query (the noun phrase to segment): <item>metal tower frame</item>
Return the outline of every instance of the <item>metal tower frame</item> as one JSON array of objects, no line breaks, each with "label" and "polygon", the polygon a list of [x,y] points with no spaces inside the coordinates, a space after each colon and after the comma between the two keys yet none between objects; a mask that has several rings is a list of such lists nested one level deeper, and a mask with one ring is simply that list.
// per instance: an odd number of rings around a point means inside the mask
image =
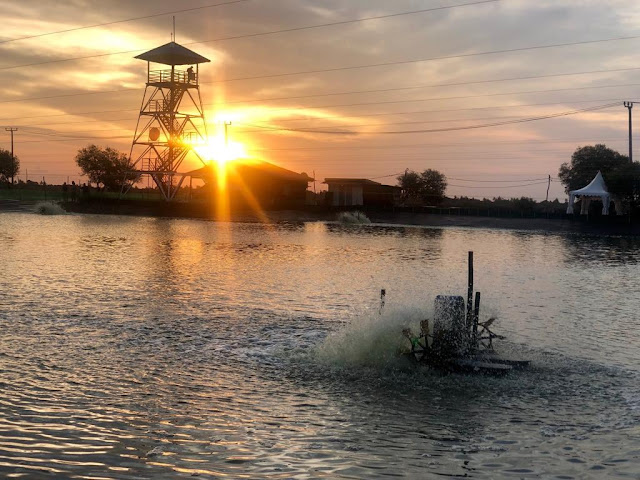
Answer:
[{"label": "metal tower frame", "polygon": [[[130,153],[130,160],[137,173],[149,175],[154,181],[165,200],[170,201],[174,199],[187,175],[178,171],[181,165],[189,153],[193,152],[203,164],[207,164],[194,149],[194,146],[206,144],[208,140],[204,111],[199,88],[199,63],[210,62],[206,58],[174,42],[167,44],[135,57],[147,61],[147,81]],[[170,69],[151,70],[151,63],[166,64]],[[131,188],[132,183],[128,183],[122,191],[126,192]],[[179,67],[185,65],[191,65],[187,70]]]}]

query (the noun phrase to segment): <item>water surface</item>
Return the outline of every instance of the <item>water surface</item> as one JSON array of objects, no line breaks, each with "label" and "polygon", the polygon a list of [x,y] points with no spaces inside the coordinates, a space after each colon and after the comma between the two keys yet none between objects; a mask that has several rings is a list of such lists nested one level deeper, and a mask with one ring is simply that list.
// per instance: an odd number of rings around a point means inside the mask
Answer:
[{"label": "water surface", "polygon": [[[266,225],[101,216],[43,216],[21,213],[0,213],[0,312],[0,475],[9,478],[241,478],[292,479],[468,476],[474,478],[640,478],[640,333],[638,315],[640,240],[630,237],[595,237],[494,230],[381,226],[344,226],[320,223]],[[439,374],[411,367],[396,358],[400,328],[430,315],[435,294],[465,294],[467,250],[475,251],[476,289],[482,292],[482,317],[498,316],[496,329],[509,337],[498,348],[534,361],[531,369],[501,379]],[[388,290],[384,314],[377,313],[380,288]]]}]

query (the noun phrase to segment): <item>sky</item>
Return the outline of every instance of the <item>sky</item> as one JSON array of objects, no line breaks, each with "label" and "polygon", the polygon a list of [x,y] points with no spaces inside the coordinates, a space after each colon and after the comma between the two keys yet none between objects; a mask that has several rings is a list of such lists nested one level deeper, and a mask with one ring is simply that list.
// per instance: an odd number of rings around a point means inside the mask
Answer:
[{"label": "sky", "polygon": [[[243,145],[248,155],[315,177],[318,191],[327,177],[369,178],[390,185],[406,170],[436,169],[448,176],[447,196],[546,198],[548,175],[552,179],[548,198],[567,198],[555,175],[577,147],[601,143],[628,154],[628,112],[622,101],[639,101],[640,3],[634,1],[490,0],[204,0],[165,1],[22,0],[0,2],[3,13],[0,53],[0,126],[15,127],[14,150],[21,163],[20,178],[58,183],[80,177],[74,158],[79,149],[91,143],[129,153],[146,81],[147,63],[133,57],[170,41],[174,16],[177,42],[212,60],[200,66],[200,89],[210,136],[220,136],[230,120],[229,137]],[[187,170],[201,166],[194,156],[181,167]],[[640,137],[634,137],[634,159],[640,159]],[[0,148],[10,149],[10,135],[5,130]]]}]

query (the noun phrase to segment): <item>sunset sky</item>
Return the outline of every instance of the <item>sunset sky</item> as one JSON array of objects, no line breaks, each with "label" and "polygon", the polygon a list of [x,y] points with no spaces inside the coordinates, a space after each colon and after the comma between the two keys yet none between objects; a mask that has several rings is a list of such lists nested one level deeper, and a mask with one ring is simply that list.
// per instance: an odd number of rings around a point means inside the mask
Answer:
[{"label": "sunset sky", "polygon": [[[391,185],[402,171],[435,168],[449,177],[448,195],[545,198],[547,174],[553,176],[578,146],[601,143],[628,154],[628,112],[621,102],[640,99],[636,93],[640,84],[640,3],[632,1],[504,0],[500,1],[402,0],[201,0],[165,1],[22,0],[2,1],[3,27],[0,39],[2,81],[0,125],[15,128],[15,152],[22,162],[20,178],[59,183],[80,173],[73,159],[78,149],[92,143],[129,152],[146,80],[146,63],[132,57],[170,41],[173,15],[176,18],[176,41],[212,60],[200,67],[200,82],[210,135],[220,134],[223,120],[231,120],[230,136],[244,145],[249,155],[313,176],[321,182],[327,177],[370,178]],[[557,179],[551,186],[550,199],[566,197]],[[533,121],[514,122],[589,109],[595,110]],[[3,130],[1,148],[10,148],[10,134]],[[640,136],[634,138],[635,160],[640,159]],[[639,104],[634,112],[635,130],[640,129]],[[199,167],[194,161],[183,168]]]}]

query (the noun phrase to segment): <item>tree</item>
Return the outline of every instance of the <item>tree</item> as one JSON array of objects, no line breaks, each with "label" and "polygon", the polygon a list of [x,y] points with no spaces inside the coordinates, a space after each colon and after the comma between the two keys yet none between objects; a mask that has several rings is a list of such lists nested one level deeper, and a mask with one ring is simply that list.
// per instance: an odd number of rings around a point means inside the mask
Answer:
[{"label": "tree", "polygon": [[0,181],[8,182],[19,173],[19,165],[20,165],[18,157],[14,155],[12,156],[11,152],[7,150],[0,149]]},{"label": "tree", "polygon": [[125,154],[109,147],[102,148],[92,144],[79,150],[76,156],[75,160],[77,164],[90,181],[99,185],[101,184],[109,190],[120,190],[125,182],[135,182],[139,180],[142,175],[134,170],[134,165]]},{"label": "tree", "polygon": [[428,169],[422,172],[421,177],[422,184],[421,193],[424,202],[428,205],[435,205],[439,204],[443,201],[446,190],[447,184],[446,176],[436,170]]},{"label": "tree", "polygon": [[600,170],[610,193],[618,197],[628,204],[637,205],[640,200],[640,163],[630,163],[628,157],[608,148],[604,145],[599,144],[594,146],[580,147],[572,155],[571,164],[563,163],[560,168],[558,176],[564,185],[567,192],[586,186],[595,176]]},{"label": "tree", "polygon": [[517,198],[512,198],[511,202],[516,210],[520,212],[523,215],[532,213],[535,209],[536,204],[535,200],[529,197],[523,197]]},{"label": "tree", "polygon": [[437,205],[443,201],[447,185],[446,176],[436,170],[428,169],[420,173],[408,170],[402,175],[397,177],[398,183],[403,192],[403,202],[418,201],[427,205]]},{"label": "tree", "polygon": [[634,162],[633,163],[627,162],[618,167],[607,177],[606,182],[609,192],[619,197],[626,203],[633,205],[640,203],[640,163]]},{"label": "tree", "polygon": [[421,178],[419,174],[413,171],[407,169],[403,175],[397,177],[398,183],[402,190],[401,198],[403,203],[419,200],[420,195],[419,195],[421,183]]},{"label": "tree", "polygon": [[584,187],[595,177],[600,170],[607,183],[616,175],[616,170],[625,165],[630,165],[628,157],[617,152],[600,143],[596,145],[577,148],[572,155],[570,164],[564,163],[560,166],[558,176],[565,187],[566,192]]}]

